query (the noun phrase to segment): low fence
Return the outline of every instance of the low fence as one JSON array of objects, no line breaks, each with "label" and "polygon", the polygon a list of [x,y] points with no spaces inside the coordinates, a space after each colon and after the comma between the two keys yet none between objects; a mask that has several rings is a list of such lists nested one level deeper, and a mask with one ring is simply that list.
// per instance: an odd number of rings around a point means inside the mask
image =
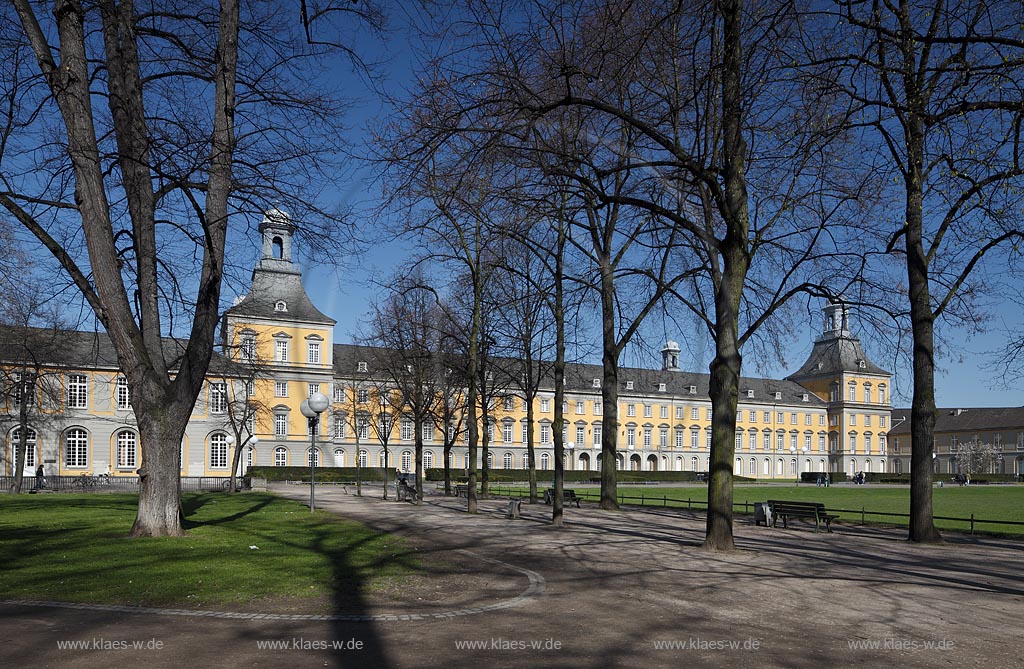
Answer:
[{"label": "low fence", "polygon": [[[47,475],[42,491],[60,492],[139,492],[139,478],[134,476],[130,477],[116,477],[80,475]],[[214,491],[230,489],[230,477],[189,476],[180,478],[180,488],[182,492]],[[10,490],[15,482],[15,476],[0,476],[0,490]],[[23,477],[22,491],[27,492],[36,488],[36,478],[32,476]],[[236,477],[236,484],[239,489],[245,490],[251,488],[251,480],[247,477]]]},{"label": "low fence", "polygon": [[[645,507],[673,508],[690,510],[707,511],[707,498],[696,498],[678,499],[663,495],[652,494],[628,495],[620,493],[617,498],[620,505],[635,505]],[[1024,522],[978,518],[973,513],[968,517],[934,516],[935,521],[946,521],[963,524],[963,527],[947,527],[953,530],[966,530],[972,534],[977,530],[984,531],[984,526],[992,526],[991,531],[999,530],[1013,534],[1024,534]],[[864,506],[860,509],[845,509],[828,507],[829,513],[839,514],[841,519],[859,518],[861,526],[869,523],[909,525],[910,513],[868,511]],[[490,493],[497,496],[516,497],[529,497],[529,489],[517,487],[513,488],[491,487]],[[600,501],[600,491],[574,488],[576,496],[586,501]],[[756,502],[742,501],[734,501],[733,507],[735,513],[753,514]],[[540,493],[544,492],[538,487]]]}]

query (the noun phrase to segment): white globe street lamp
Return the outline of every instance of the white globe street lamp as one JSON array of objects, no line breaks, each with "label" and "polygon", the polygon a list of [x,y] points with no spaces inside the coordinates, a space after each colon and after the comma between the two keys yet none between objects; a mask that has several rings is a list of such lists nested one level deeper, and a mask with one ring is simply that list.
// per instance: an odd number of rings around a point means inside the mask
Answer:
[{"label": "white globe street lamp", "polygon": [[329,399],[322,392],[316,392],[301,404],[300,411],[307,419],[311,435],[310,465],[311,469],[310,502],[311,514],[315,509],[315,479],[316,457],[316,437],[321,413],[326,410],[329,405]]}]

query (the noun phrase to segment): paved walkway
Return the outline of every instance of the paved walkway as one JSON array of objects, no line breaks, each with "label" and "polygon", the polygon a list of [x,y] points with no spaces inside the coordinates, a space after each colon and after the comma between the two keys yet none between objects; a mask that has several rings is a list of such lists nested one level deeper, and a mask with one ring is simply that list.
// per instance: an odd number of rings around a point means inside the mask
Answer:
[{"label": "paved walkway", "polygon": [[[1024,542],[956,536],[943,546],[913,546],[901,540],[904,531],[842,527],[834,534],[756,527],[743,517],[736,522],[737,553],[723,554],[702,551],[703,515],[672,510],[607,512],[592,507],[566,509],[567,529],[555,530],[547,524],[551,507],[523,505],[524,518],[507,521],[502,500],[484,501],[477,517],[465,514],[456,500],[433,497],[420,507],[319,488],[317,506],[402,535],[423,554],[420,561],[443,572],[450,557],[475,561],[494,584],[485,590],[453,593],[457,609],[440,602],[412,603],[403,610],[378,610],[362,601],[337,602],[336,616],[221,617],[119,610],[116,606],[90,610],[50,606],[0,605],[0,632],[6,666],[105,667],[144,662],[149,667],[193,666],[492,667],[828,667],[833,666],[1020,667],[1022,652],[1017,639],[1024,612]],[[274,491],[299,500],[308,500],[308,488],[282,485]],[[87,649],[58,648],[58,640],[91,643]]]}]

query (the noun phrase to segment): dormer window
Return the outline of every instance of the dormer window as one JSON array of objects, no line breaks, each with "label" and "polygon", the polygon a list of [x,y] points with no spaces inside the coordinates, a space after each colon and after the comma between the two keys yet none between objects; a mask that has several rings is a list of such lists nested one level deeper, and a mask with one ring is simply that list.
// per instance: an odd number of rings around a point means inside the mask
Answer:
[{"label": "dormer window", "polygon": [[782,393],[777,391],[777,392],[774,393],[774,398],[777,400],[781,400],[782,398]]},{"label": "dormer window", "polygon": [[807,402],[809,401],[809,397],[807,393],[804,393],[802,396],[802,400],[803,402]]},{"label": "dormer window", "polygon": [[275,308],[274,306],[276,312],[287,312],[287,306],[286,301],[280,300],[275,303]]},{"label": "dormer window", "polygon": [[859,360],[857,363],[859,368],[862,369],[866,369],[866,361],[864,360]]},{"label": "dormer window", "polygon": [[593,387],[596,388],[600,388],[601,386],[601,380],[598,378],[594,378],[592,382]]},{"label": "dormer window", "polygon": [[747,392],[747,398],[753,398],[754,396],[754,390],[750,389],[748,389]]},{"label": "dormer window", "polygon": [[666,383],[659,383],[659,384],[658,388],[659,392],[666,392],[667,388]]},{"label": "dormer window", "polygon": [[626,389],[629,390],[633,390],[634,388],[634,382],[632,381],[627,381],[626,384]]},{"label": "dormer window", "polygon": [[689,385],[689,394],[696,394],[697,390],[695,385],[691,385],[690,387]]},{"label": "dormer window", "polygon": [[367,363],[365,362],[357,362],[357,371],[360,372],[367,372]]}]

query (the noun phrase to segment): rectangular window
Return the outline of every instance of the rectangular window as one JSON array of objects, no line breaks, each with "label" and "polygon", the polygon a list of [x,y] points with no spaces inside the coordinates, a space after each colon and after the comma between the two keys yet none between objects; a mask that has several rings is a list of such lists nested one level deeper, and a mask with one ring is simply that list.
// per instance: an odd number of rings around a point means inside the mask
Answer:
[{"label": "rectangular window", "polygon": [[818,440],[818,452],[825,452],[825,445],[826,441],[824,435],[819,435]]},{"label": "rectangular window", "polygon": [[596,417],[602,415],[603,407],[601,400],[595,400],[593,404],[594,408],[593,412]]},{"label": "rectangular window", "polygon": [[659,414],[661,419],[668,419],[669,415],[669,407],[666,405],[662,405],[660,408],[660,412]]},{"label": "rectangular window", "polygon": [[551,441],[551,428],[550,424],[542,423],[540,427],[540,440],[542,444],[549,444]]},{"label": "rectangular window", "polygon": [[712,445],[713,436],[711,430],[706,430],[706,449],[710,449]]},{"label": "rectangular window", "polygon": [[541,407],[540,411],[545,413],[550,411],[550,399],[542,399],[540,403]]},{"label": "rectangular window", "polygon": [[790,419],[790,423],[794,425],[798,423],[798,417],[796,413],[791,413]]},{"label": "rectangular window", "polygon": [[422,439],[425,441],[434,441],[434,432],[435,434],[434,425],[428,421],[423,423],[422,428]]},{"label": "rectangular window", "polygon": [[710,407],[705,409],[705,412],[706,420],[711,421],[712,419],[712,407],[711,409]]},{"label": "rectangular window", "polygon": [[819,418],[818,423],[819,426],[824,426],[825,424],[825,416],[826,415],[822,414],[817,418]]},{"label": "rectangular window", "polygon": [[344,439],[346,435],[347,426],[345,418],[339,415],[334,417],[334,428],[333,432],[334,438]]},{"label": "rectangular window", "polygon": [[684,430],[678,428],[675,432],[675,446],[677,449],[681,449],[685,446],[685,441]]},{"label": "rectangular window", "polygon": [[308,383],[308,392],[307,397],[311,397],[316,394],[320,392],[320,383]]},{"label": "rectangular window", "polygon": [[413,424],[410,418],[403,416],[400,425],[400,439],[404,441],[408,441],[413,439]]},{"label": "rectangular window", "polygon": [[581,415],[585,413],[585,403],[582,401],[576,401],[576,407],[575,412],[577,415]]},{"label": "rectangular window", "polygon": [[856,395],[856,389],[855,385],[850,384],[848,391],[848,400],[852,402],[855,401]]},{"label": "rectangular window", "polygon": [[742,440],[743,436],[742,432],[736,431],[734,437],[735,445],[735,449],[738,450],[742,449]]},{"label": "rectangular window", "polygon": [[644,427],[643,430],[643,448],[650,448],[652,444],[652,431],[650,427]]},{"label": "rectangular window", "polygon": [[771,450],[771,435],[764,432],[762,440],[762,446],[763,450],[767,452]]},{"label": "rectangular window", "polygon": [[659,428],[659,448],[663,449],[668,447],[668,428]]},{"label": "rectangular window", "polygon": [[210,460],[210,464],[211,468],[223,468],[227,467],[228,453],[228,447],[225,439],[223,435],[215,435],[211,441]]},{"label": "rectangular window", "polygon": [[699,416],[699,409],[696,407],[692,407],[691,410],[691,420],[697,420]]},{"label": "rectangular window", "polygon": [[275,397],[283,398],[288,396],[287,389],[288,385],[287,382],[281,381],[275,381]]},{"label": "rectangular window", "polygon": [[364,440],[369,439],[370,433],[370,422],[366,420],[359,421],[357,433],[360,440]]},{"label": "rectangular window", "polygon": [[214,382],[210,384],[210,412],[214,414],[222,414],[227,412],[227,390],[225,382]]},{"label": "rectangular window", "polygon": [[307,364],[320,364],[320,342],[307,342]]},{"label": "rectangular window", "polygon": [[252,379],[245,382],[246,390],[246,394],[249,398],[255,396],[255,383]]},{"label": "rectangular window", "polygon": [[585,444],[585,426],[576,426],[576,439],[575,443],[581,447]]},{"label": "rectangular window", "polygon": [[776,451],[783,451],[785,445],[784,438],[784,434],[780,432],[776,436]]},{"label": "rectangular window", "polygon": [[810,451],[812,443],[812,439],[811,435],[805,435],[804,444],[804,448],[806,451]]},{"label": "rectangular window", "polygon": [[870,427],[871,425],[871,416],[872,415],[868,414],[864,416],[864,426],[866,427]]},{"label": "rectangular window", "polygon": [[886,389],[883,385],[883,387],[879,387],[878,392],[878,401],[881,405],[886,403]]},{"label": "rectangular window", "polygon": [[503,423],[503,443],[513,443],[513,423],[509,422]]},{"label": "rectangular window", "polygon": [[288,419],[286,414],[275,414],[274,419],[274,434],[278,437],[286,437],[288,434]]},{"label": "rectangular window", "polygon": [[521,441],[524,445],[527,444],[528,438],[528,424],[525,422],[521,422],[521,437],[522,437]]},{"label": "rectangular window", "polygon": [[646,418],[650,418],[652,417],[652,413],[653,407],[650,405],[644,405],[644,417]]},{"label": "rectangular window", "polygon": [[849,419],[849,425],[854,426],[857,424],[856,415],[857,414],[850,414]]},{"label": "rectangular window", "polygon": [[[690,435],[690,448],[696,450],[699,446],[699,432],[696,430],[691,430]],[[679,431],[680,436],[683,431]]]},{"label": "rectangular window", "polygon": [[345,387],[341,383],[332,384],[333,401],[337,403],[345,402]]},{"label": "rectangular window", "polygon": [[596,424],[592,426],[593,436],[593,442],[594,446],[599,447],[602,445],[603,432],[603,428],[602,424]]},{"label": "rectangular window", "polygon": [[636,411],[635,404],[629,403],[631,404],[627,404],[627,416],[631,417],[635,417],[636,415]]},{"label": "rectangular window", "polygon": [[368,403],[369,399],[369,393],[368,389],[358,389],[357,394],[357,403],[362,404]]},{"label": "rectangular window", "polygon": [[277,339],[275,342],[275,362],[288,362],[289,344],[287,340]]},{"label": "rectangular window", "polygon": [[116,383],[116,406],[118,410],[128,410],[130,407],[130,391],[126,377],[118,376]]},{"label": "rectangular window", "polygon": [[757,413],[755,410],[751,410],[748,412],[749,422],[754,423],[758,422],[757,421]]},{"label": "rectangular window", "polygon": [[677,406],[675,414],[677,420],[682,420],[685,416],[685,407],[681,406]]},{"label": "rectangular window", "polygon": [[86,375],[78,374],[72,374],[68,376],[67,397],[67,403],[69,408],[76,408],[83,409],[88,407],[88,379]]},{"label": "rectangular window", "polygon": [[748,447],[750,451],[756,450],[757,446],[757,432],[750,432],[748,436]]},{"label": "rectangular window", "polygon": [[636,431],[635,427],[627,427],[626,433],[627,439],[627,447],[635,447],[636,441]]},{"label": "rectangular window", "polygon": [[776,412],[776,423],[779,424],[784,424],[785,421],[783,412]]},{"label": "rectangular window", "polygon": [[762,419],[764,423],[769,424],[770,424],[771,420],[770,419],[770,412],[768,411],[764,411],[763,414]]},{"label": "rectangular window", "polygon": [[515,396],[505,396],[503,400],[503,407],[504,411],[509,412],[514,411],[515,403]]},{"label": "rectangular window", "polygon": [[811,414],[805,414],[805,425],[810,426],[812,423],[812,418]]},{"label": "rectangular window", "polygon": [[872,447],[872,435],[864,435],[864,442],[865,452],[870,454]]},{"label": "rectangular window", "polygon": [[[884,416],[879,416],[879,427],[883,428],[887,427],[887,417],[883,415]],[[998,439],[998,434],[997,436],[997,441]]]}]

